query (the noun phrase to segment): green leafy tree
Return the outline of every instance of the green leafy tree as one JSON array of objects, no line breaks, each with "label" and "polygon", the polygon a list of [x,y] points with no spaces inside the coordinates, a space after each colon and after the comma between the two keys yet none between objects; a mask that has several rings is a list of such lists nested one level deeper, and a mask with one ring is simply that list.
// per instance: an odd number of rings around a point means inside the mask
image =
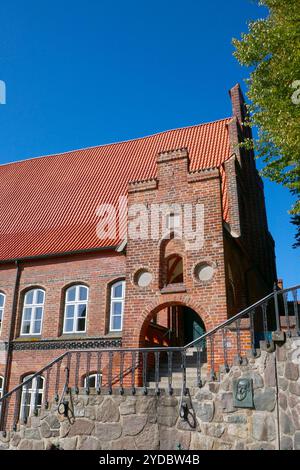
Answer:
[{"label": "green leafy tree", "polygon": [[300,246],[300,215],[298,214],[296,214],[292,216],[292,223],[297,227],[296,231],[295,240],[296,240],[293,246],[295,248]]},{"label": "green leafy tree", "polygon": [[234,54],[241,65],[251,67],[250,77],[247,81],[248,87],[247,95],[250,101],[248,107],[251,120],[244,124],[258,127],[258,138],[254,140],[249,140],[243,144],[254,148],[258,157],[262,158],[265,164],[262,171],[262,175],[287,187],[296,197],[296,201],[290,212],[297,231],[295,246],[300,246],[299,232],[300,228],[300,5],[299,0],[261,0],[258,4],[268,8],[269,12],[266,18],[250,22],[248,26],[249,30],[247,34],[242,34],[241,39],[233,39],[235,50]]}]

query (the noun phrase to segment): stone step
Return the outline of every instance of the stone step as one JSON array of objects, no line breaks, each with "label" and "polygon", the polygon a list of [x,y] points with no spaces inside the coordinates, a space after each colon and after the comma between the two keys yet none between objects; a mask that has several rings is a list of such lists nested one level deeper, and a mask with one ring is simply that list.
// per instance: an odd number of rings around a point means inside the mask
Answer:
[{"label": "stone step", "polygon": [[[181,370],[182,368],[182,364],[180,363],[172,363],[172,370]],[[192,362],[194,363],[186,364],[186,369],[188,369],[197,368],[197,364],[196,362]],[[168,365],[164,363],[162,364],[160,364],[159,370],[162,371],[168,370]],[[205,365],[206,363],[200,363],[200,367],[206,366]]]},{"label": "stone step", "polygon": [[[162,374],[168,373],[168,369],[167,365],[163,364],[159,369],[159,373]],[[180,365],[172,365],[172,372],[181,372],[182,370],[182,366]],[[195,364],[193,365],[187,365],[186,367],[186,371],[195,370],[197,370],[197,366]],[[206,368],[207,368],[207,363],[203,363],[205,364],[201,364],[200,367],[201,369]],[[155,373],[155,371],[153,368],[150,373]]]},{"label": "stone step", "polygon": [[186,350],[186,354],[187,358],[189,356],[196,355],[197,353],[197,348],[190,348]]},{"label": "stone step", "polygon": [[[190,348],[186,350],[186,357],[192,356],[195,355],[196,357],[197,352],[197,348]],[[176,352],[172,353],[176,356],[178,356],[182,353]],[[201,351],[203,355],[207,354],[203,351]]]},{"label": "stone step", "polygon": [[[198,361],[196,348],[191,348],[187,350],[186,359],[186,382],[188,387],[197,387],[197,365]],[[182,365],[181,358],[175,355],[174,356],[172,362],[172,388],[181,388],[183,375],[182,374]],[[168,379],[169,375],[168,364],[165,359],[160,363],[159,374],[159,388],[168,388]],[[148,376],[148,388],[156,388],[155,374],[155,370],[152,370]],[[206,380],[207,370],[207,364],[204,360],[204,354],[203,361],[201,364],[201,378]]]},{"label": "stone step", "polygon": [[[172,363],[172,371],[174,372],[183,370],[182,369],[182,364],[180,363]],[[168,371],[168,365],[164,363],[162,364],[160,364],[159,371],[161,372],[159,373]],[[186,370],[193,369],[197,369],[197,363],[193,363],[189,364],[186,364]],[[200,363],[200,368],[206,367],[207,365],[206,361],[205,363]],[[154,373],[154,368],[153,371]]]},{"label": "stone step", "polygon": [[[197,385],[197,377],[187,377],[186,382],[186,386],[189,387],[196,387]],[[182,385],[182,378],[180,379],[173,379],[172,382],[172,388],[177,388],[181,389]],[[161,380],[158,385],[159,385],[159,388],[166,389],[168,388],[168,382],[167,378],[163,378],[166,380]],[[150,381],[147,386],[151,389],[155,389],[156,387],[156,382],[154,381]],[[201,377],[203,381],[205,377]]]},{"label": "stone step", "polygon": [[[172,378],[175,379],[182,380],[182,372],[173,372],[172,374]],[[186,373],[186,377],[188,378],[192,378],[197,377],[197,371],[195,370],[196,371],[191,371]],[[164,374],[166,375],[160,375],[159,381],[160,379],[160,381],[164,379],[168,380],[168,374]],[[151,374],[148,379],[150,381],[155,381],[155,375],[153,374]]]},{"label": "stone step", "polygon": [[[193,352],[192,354],[186,354],[186,356],[185,356],[187,361],[195,360],[196,362],[197,358],[197,352]],[[177,353],[173,353],[173,361],[178,362],[180,362],[179,361],[181,357],[182,356]],[[203,352],[201,355],[203,359],[205,358],[205,354]]]},{"label": "stone step", "polygon": [[[186,367],[197,367],[198,361],[197,357],[196,357],[191,356],[186,358]],[[179,369],[181,366],[181,361],[175,360],[173,361],[172,362],[172,366],[173,370],[175,368]],[[159,368],[162,369],[167,368],[168,366],[167,362],[163,361],[159,363]],[[206,365],[206,360],[202,360],[204,361],[200,361],[200,365],[203,366],[205,363]]]},{"label": "stone step", "polygon": [[[186,370],[186,379],[190,386],[197,384],[197,368],[189,368],[189,366]],[[182,370],[181,369],[177,370],[172,370],[172,382],[174,388],[181,387],[182,385]],[[162,386],[168,386],[168,378],[169,376],[167,367],[163,370],[160,370],[159,379],[159,384]],[[148,380],[149,382],[149,387],[151,388],[156,386],[155,378],[155,374],[153,371],[149,376]],[[207,373],[207,367],[205,363],[201,368],[200,372],[201,378],[206,379]]]}]

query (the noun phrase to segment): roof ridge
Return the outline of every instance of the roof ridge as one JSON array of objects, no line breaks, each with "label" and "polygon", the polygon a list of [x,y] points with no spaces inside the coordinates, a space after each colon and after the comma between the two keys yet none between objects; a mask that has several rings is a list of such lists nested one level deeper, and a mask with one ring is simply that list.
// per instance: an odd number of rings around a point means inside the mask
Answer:
[{"label": "roof ridge", "polygon": [[217,123],[223,121],[231,120],[232,116],[224,118],[199,124],[192,124],[194,125],[180,127],[169,129],[144,136],[125,140],[92,146],[86,147],[70,150],[63,152],[53,153],[34,157],[30,157],[20,160],[9,162],[4,163],[0,163],[0,168],[6,166],[10,165],[14,165],[25,162],[33,160],[43,159],[43,158],[59,156],[66,155],[87,150],[118,145],[119,144],[123,144],[129,142],[137,141],[145,139],[164,134],[169,132],[173,132],[178,130],[189,129]]}]

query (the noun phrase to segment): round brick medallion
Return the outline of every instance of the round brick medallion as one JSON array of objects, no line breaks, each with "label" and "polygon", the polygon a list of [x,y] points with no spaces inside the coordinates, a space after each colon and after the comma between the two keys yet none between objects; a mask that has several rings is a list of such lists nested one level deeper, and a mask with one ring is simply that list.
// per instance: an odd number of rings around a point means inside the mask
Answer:
[{"label": "round brick medallion", "polygon": [[201,263],[199,263],[195,268],[195,276],[198,281],[206,282],[207,281],[211,280],[214,274],[214,267],[209,264],[205,262]]},{"label": "round brick medallion", "polygon": [[136,285],[140,287],[145,287],[149,286],[152,281],[153,276],[152,275],[150,272],[145,269],[141,270],[140,270],[135,274],[134,279]]}]

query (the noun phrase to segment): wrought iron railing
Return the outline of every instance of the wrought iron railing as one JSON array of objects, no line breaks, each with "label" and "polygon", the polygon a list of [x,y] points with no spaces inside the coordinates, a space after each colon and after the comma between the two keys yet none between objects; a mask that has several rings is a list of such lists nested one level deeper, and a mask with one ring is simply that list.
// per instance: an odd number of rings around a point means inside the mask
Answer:
[{"label": "wrought iron railing", "polygon": [[[255,358],[261,340],[266,350],[270,349],[275,341],[284,341],[284,336],[300,335],[300,304],[297,297],[300,285],[288,289],[275,290],[264,298],[215,327],[184,347],[119,348],[67,351],[7,393],[0,399],[1,415],[0,431],[4,432],[8,426],[17,429],[18,423],[27,421],[28,415],[37,415],[42,407],[48,408],[51,396],[59,406],[62,402],[62,398],[71,391],[78,394],[81,386],[87,394],[91,393],[89,382],[91,374],[101,375],[103,381],[99,381],[93,393],[124,393],[124,388],[129,388],[134,395],[138,386],[142,387],[144,395],[148,393],[149,385],[149,371],[154,372],[155,393],[160,394],[160,375],[162,363],[167,370],[167,390],[170,395],[173,391],[173,372],[180,366],[183,393],[187,392],[187,350],[195,348],[196,355],[196,381],[195,386],[202,387],[203,350],[205,346],[210,379],[215,381],[219,367],[227,373],[235,362],[242,363],[249,352]],[[32,383],[42,375],[44,379],[42,395],[38,387],[32,391]],[[295,319],[295,329],[291,328],[291,318]],[[285,321],[285,328],[280,324],[283,317]],[[66,376],[62,377],[62,368],[65,368]]]}]

